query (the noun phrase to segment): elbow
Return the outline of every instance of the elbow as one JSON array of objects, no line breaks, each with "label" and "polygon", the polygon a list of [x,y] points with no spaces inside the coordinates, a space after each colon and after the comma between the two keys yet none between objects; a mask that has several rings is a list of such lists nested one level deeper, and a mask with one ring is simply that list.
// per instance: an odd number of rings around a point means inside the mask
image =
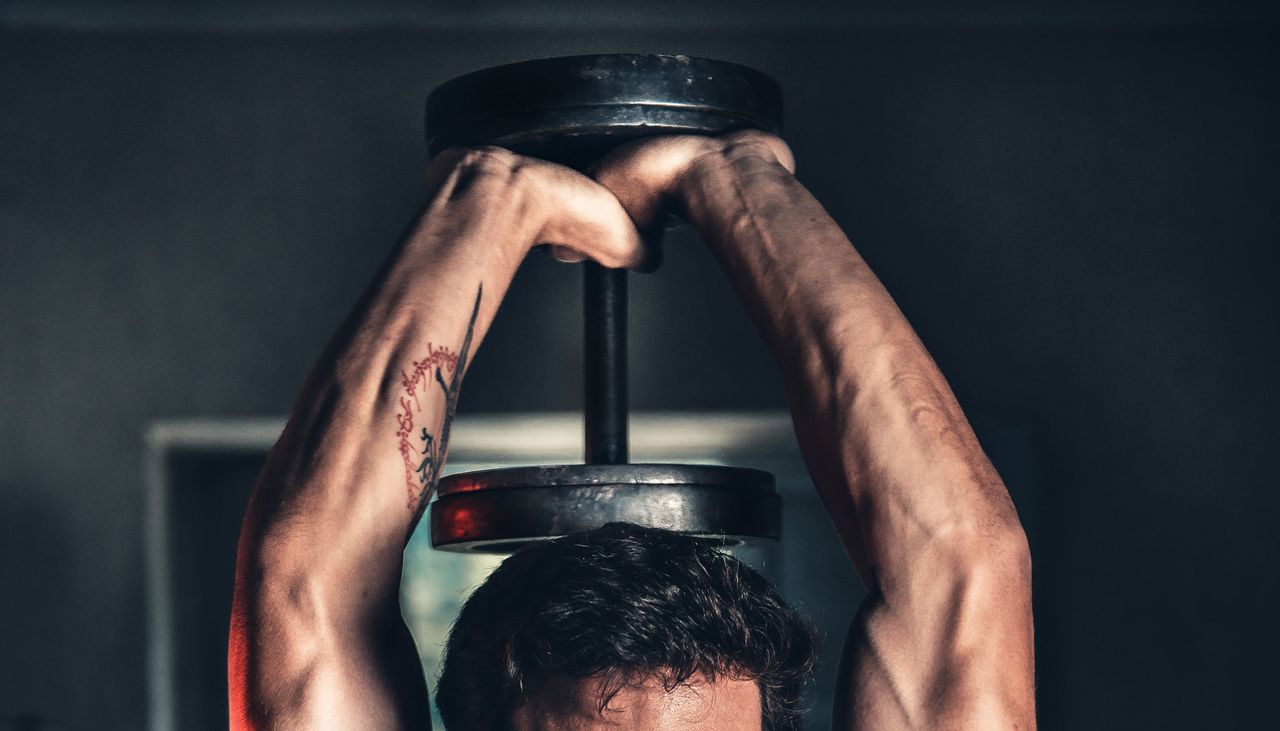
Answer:
[{"label": "elbow", "polygon": [[995,627],[1004,627],[1011,635],[1021,635],[1030,622],[1032,595],[1032,560],[1028,542],[1021,525],[1016,522],[992,531],[975,540],[956,557],[951,581],[944,581],[946,615],[952,619],[956,638],[965,637],[971,629],[979,636]]},{"label": "elbow", "polygon": [[1031,597],[1032,557],[1026,535],[1016,516],[975,526],[953,526],[934,532],[926,546],[917,556],[919,563],[911,573],[920,576],[951,577],[956,583],[998,602]]},{"label": "elbow", "polygon": [[1016,512],[1010,503],[1006,516],[999,520],[996,528],[992,531],[991,550],[991,561],[1004,572],[1029,588],[1032,574],[1032,559],[1029,542]]},{"label": "elbow", "polygon": [[997,584],[1003,592],[1030,593],[1032,560],[1029,544],[1024,530],[1015,516],[984,529],[980,534],[964,540],[957,548],[955,559],[959,570],[966,574],[981,574]]},{"label": "elbow", "polygon": [[1015,521],[1013,525],[1003,530],[985,560],[985,565],[994,585],[993,590],[994,598],[1001,603],[1030,610],[1032,586],[1032,559],[1029,544],[1025,533],[1020,524]]},{"label": "elbow", "polygon": [[1015,519],[1012,524],[1006,530],[1001,556],[1006,560],[1015,574],[1030,587],[1032,572],[1032,557],[1028,540],[1022,525]]},{"label": "elbow", "polygon": [[312,633],[322,626],[328,613],[327,567],[315,557],[321,554],[311,542],[284,531],[267,531],[265,535],[255,538],[243,537],[237,559],[236,591],[238,611],[242,620],[262,624],[268,622],[289,628],[297,628]]}]

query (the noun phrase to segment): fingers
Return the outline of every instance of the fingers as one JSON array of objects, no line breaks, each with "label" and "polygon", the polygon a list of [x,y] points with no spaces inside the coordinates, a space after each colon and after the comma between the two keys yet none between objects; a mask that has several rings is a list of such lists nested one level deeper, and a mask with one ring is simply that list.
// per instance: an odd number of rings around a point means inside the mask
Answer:
[{"label": "fingers", "polygon": [[546,222],[537,235],[537,244],[545,245],[552,256],[562,261],[580,261],[589,258],[609,268],[644,268],[647,258],[645,242],[620,202],[609,190],[589,178],[566,167],[546,163],[541,171],[543,182],[550,194]]},{"label": "fingers", "polygon": [[591,259],[607,267],[649,271],[656,267],[662,253],[658,241],[666,212],[674,205],[680,208],[679,193],[681,178],[700,162],[712,158],[712,164],[729,163],[746,158],[765,158],[795,172],[795,157],[787,144],[775,135],[755,130],[743,130],[716,137],[689,135],[671,135],[644,139],[622,146],[600,161],[592,171],[593,179],[555,163],[524,157],[500,148],[450,149],[438,154],[428,169],[428,185],[435,191],[449,184],[452,172],[479,159],[502,166],[537,188],[537,234],[529,246],[541,246],[559,261],[576,262]]},{"label": "fingers", "polygon": [[762,158],[778,163],[794,174],[796,161],[788,145],[775,135],[755,130],[742,130],[717,137],[686,135],[663,136],[644,139],[622,146],[605,157],[592,171],[592,176],[616,197],[641,231],[652,231],[660,226],[666,211],[674,205],[679,206],[679,188],[682,177],[699,163],[709,160],[727,163],[750,157]]},{"label": "fingers", "polygon": [[561,245],[543,244],[539,244],[534,247],[550,256],[557,261],[564,263],[579,263],[589,258],[571,249]]},{"label": "fingers", "polygon": [[719,144],[714,138],[688,135],[677,135],[642,139],[623,146],[609,154],[594,167],[591,174],[597,181],[615,195],[640,230],[648,232],[659,227],[674,193],[679,177],[693,160],[716,149]]},{"label": "fingers", "polygon": [[741,130],[716,138],[723,143],[722,154],[730,158],[738,154],[763,156],[774,160],[794,174],[796,167],[795,157],[789,146],[778,136],[757,130]]},{"label": "fingers", "polygon": [[651,260],[641,235],[616,197],[599,183],[569,168],[543,160],[521,156],[505,148],[487,147],[451,148],[436,154],[427,169],[426,182],[436,205],[446,206],[464,191],[477,185],[518,186],[498,195],[499,200],[522,201],[522,228],[534,232],[525,248],[542,248],[559,261],[576,262],[591,259],[606,267],[645,269]]},{"label": "fingers", "polygon": [[761,160],[784,167],[788,172],[794,174],[796,165],[794,156],[789,146],[778,136],[758,130],[738,130],[712,139],[714,144],[710,149],[689,160],[681,171],[682,175],[705,162],[713,165],[722,164],[732,164],[746,160]]}]

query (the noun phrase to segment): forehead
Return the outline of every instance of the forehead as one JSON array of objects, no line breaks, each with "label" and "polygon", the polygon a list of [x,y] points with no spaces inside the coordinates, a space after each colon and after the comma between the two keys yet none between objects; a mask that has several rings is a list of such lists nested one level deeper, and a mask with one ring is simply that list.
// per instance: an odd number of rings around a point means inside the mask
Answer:
[{"label": "forehead", "polygon": [[668,692],[657,679],[651,679],[640,685],[624,687],[612,699],[602,713],[599,709],[601,683],[599,679],[559,678],[539,683],[536,692],[529,693],[529,700],[513,713],[513,731],[541,731],[553,729],[568,731],[589,731],[624,728],[639,731],[677,730],[686,731],[762,731],[760,692],[755,681],[721,678],[712,683],[701,676],[696,676]]}]

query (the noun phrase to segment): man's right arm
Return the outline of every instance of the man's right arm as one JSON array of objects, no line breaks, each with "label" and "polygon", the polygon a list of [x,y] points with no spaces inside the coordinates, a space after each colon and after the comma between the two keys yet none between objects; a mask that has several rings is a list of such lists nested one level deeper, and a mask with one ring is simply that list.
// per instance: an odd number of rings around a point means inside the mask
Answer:
[{"label": "man's right arm", "polygon": [[851,729],[924,728],[1030,728],[1035,726],[1029,553],[1019,522],[1003,483],[986,458],[947,383],[895,303],[829,215],[790,172],[790,152],[777,138],[747,134],[714,141],[676,138],[621,153],[603,167],[599,179],[614,192],[642,226],[664,198],[680,207],[720,260],[778,362],[787,387],[797,434],[809,469],[846,548],[870,592],[847,642],[836,711],[837,727]]},{"label": "man's right arm", "polygon": [[564,258],[591,258],[607,266],[637,266],[645,253],[641,240],[615,199],[592,181],[569,169],[495,149],[446,151],[428,169],[429,202],[313,369],[251,497],[240,538],[228,655],[230,726],[235,729],[430,729],[428,692],[414,643],[401,617],[399,597],[403,550],[442,473],[463,378],[522,259],[533,244],[550,244]]}]

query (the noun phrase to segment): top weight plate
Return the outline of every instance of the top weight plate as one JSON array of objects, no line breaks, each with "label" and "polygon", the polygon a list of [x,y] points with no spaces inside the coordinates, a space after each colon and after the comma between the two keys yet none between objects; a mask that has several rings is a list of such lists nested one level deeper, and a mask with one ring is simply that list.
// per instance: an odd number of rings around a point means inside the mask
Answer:
[{"label": "top weight plate", "polygon": [[493,145],[583,169],[621,143],[658,134],[720,134],[747,127],[778,134],[782,127],[783,101],[779,84],[766,74],[737,64],[684,56],[617,54],[552,58],[495,67],[460,76],[436,88],[427,98],[426,135],[432,156],[451,146]]}]

